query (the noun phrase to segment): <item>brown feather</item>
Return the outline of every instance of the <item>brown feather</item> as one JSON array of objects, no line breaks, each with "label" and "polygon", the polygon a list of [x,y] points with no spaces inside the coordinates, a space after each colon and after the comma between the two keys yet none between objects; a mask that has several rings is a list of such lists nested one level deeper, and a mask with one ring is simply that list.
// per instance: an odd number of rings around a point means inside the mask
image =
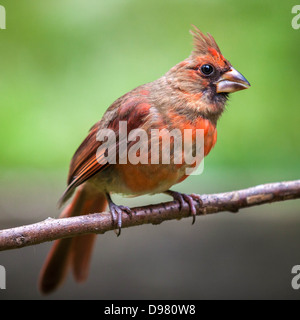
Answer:
[{"label": "brown feather", "polygon": [[197,27],[193,25],[193,26],[195,30],[190,30],[190,32],[193,36],[194,38],[194,51],[193,49],[192,55],[201,56],[201,55],[205,55],[209,53],[209,48],[213,48],[214,49],[220,54],[221,54],[221,52],[217,44],[212,35],[208,33],[206,37]]},{"label": "brown feather", "polygon": [[[46,294],[51,292],[61,285],[65,278],[69,267],[73,267],[73,273],[76,280],[80,282],[85,280],[88,274],[90,258],[96,235],[94,234],[89,234],[71,238],[56,240],[48,255],[40,274],[39,283],[40,291]],[[104,211],[107,204],[106,198],[104,193],[99,193],[85,185],[84,185],[78,189],[75,196],[70,204],[65,208],[60,217],[62,218]]]},{"label": "brown feather", "polygon": [[106,151],[106,147],[101,150],[102,141],[97,141],[97,135],[100,129],[111,129],[115,131],[116,135],[116,145],[114,146],[117,156],[120,142],[118,139],[119,121],[127,121],[128,129],[128,133],[132,130],[141,126],[144,120],[149,113],[150,105],[147,100],[145,94],[145,90],[140,90],[145,86],[141,86],[131,91],[132,97],[129,99],[127,94],[116,100],[109,108],[103,117],[101,121],[97,122],[91,129],[88,135],[76,151],[71,161],[68,177],[68,186],[58,203],[59,207],[60,207],[72,196],[75,189],[77,187],[97,173],[107,168],[110,164],[108,163],[104,164],[100,161]]}]

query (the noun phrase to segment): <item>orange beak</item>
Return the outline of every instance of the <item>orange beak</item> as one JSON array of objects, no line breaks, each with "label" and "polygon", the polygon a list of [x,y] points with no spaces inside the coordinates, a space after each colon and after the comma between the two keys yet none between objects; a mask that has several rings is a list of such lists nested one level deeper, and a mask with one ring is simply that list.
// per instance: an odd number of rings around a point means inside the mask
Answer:
[{"label": "orange beak", "polygon": [[223,74],[216,83],[216,89],[217,93],[230,93],[246,89],[250,87],[250,84],[243,75],[236,70],[232,67],[231,68],[231,69]]}]

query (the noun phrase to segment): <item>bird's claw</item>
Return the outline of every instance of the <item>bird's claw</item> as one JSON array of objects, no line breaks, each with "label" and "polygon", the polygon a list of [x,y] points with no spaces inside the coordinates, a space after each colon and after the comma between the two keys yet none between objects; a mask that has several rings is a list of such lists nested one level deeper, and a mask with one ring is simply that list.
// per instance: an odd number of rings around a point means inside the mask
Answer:
[{"label": "bird's claw", "polygon": [[198,202],[202,207],[203,203],[200,196],[201,195],[194,194],[190,194],[190,195],[173,191],[169,190],[166,193],[173,197],[173,199],[179,201],[180,205],[180,209],[182,210],[186,202],[188,204],[190,211],[191,214],[193,218],[192,225],[195,223],[196,217],[196,208],[194,204],[194,200]]},{"label": "bird's claw", "polygon": [[120,236],[121,232],[122,224],[122,214],[123,212],[127,213],[130,217],[131,219],[132,215],[132,211],[129,207],[121,205],[116,205],[111,199],[109,195],[108,199],[110,211],[112,216],[113,224],[117,224],[117,230],[115,230],[115,234],[116,232],[117,236]]},{"label": "bird's claw", "polygon": [[117,230],[115,230],[115,234],[116,232],[117,236],[120,236],[121,232],[122,224],[122,214],[123,212],[127,213],[131,218],[132,216],[132,212],[130,208],[126,206],[122,206],[122,205],[119,206],[113,203],[114,204],[109,205],[112,216],[113,221],[114,225],[117,221]]}]

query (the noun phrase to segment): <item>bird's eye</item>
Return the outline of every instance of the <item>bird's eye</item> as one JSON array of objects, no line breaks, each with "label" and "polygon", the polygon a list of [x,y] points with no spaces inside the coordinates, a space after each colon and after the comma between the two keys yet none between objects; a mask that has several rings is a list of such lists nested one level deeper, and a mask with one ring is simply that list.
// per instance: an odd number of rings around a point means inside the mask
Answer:
[{"label": "bird's eye", "polygon": [[214,71],[214,67],[212,65],[208,64],[203,64],[205,65],[202,65],[200,69],[202,73],[206,76],[207,76],[211,75]]}]

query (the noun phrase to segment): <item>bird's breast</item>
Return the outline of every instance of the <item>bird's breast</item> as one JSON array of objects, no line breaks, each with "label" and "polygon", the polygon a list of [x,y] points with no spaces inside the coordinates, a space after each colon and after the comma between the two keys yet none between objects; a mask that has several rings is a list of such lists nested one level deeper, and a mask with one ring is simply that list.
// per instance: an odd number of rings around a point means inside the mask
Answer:
[{"label": "bird's breast", "polygon": [[[136,163],[131,163],[129,155],[126,164],[116,164],[114,170],[118,178],[113,189],[120,189],[115,191],[127,194],[141,194],[162,192],[168,189],[173,185],[182,181],[189,176],[190,172],[198,166],[203,159],[210,151],[216,142],[217,136],[216,126],[208,120],[203,118],[198,118],[193,121],[188,120],[183,116],[177,115],[173,115],[171,125],[167,127],[171,133],[173,129],[177,129],[177,132],[181,133],[181,143],[178,149],[175,145],[176,140],[172,134],[168,135],[168,130],[160,133],[158,141],[158,148],[154,148],[155,144],[153,141],[152,130],[148,131],[148,147],[144,149],[144,155],[141,149],[136,148],[132,150],[128,147],[128,155],[134,151]],[[170,145],[164,145],[164,139],[166,133],[169,139]],[[197,153],[197,146],[200,142],[202,148],[201,152]],[[184,141],[188,135],[190,141]],[[186,156],[189,152],[189,162]],[[163,154],[169,151],[169,155]],[[197,130],[201,133],[198,135]]]}]

